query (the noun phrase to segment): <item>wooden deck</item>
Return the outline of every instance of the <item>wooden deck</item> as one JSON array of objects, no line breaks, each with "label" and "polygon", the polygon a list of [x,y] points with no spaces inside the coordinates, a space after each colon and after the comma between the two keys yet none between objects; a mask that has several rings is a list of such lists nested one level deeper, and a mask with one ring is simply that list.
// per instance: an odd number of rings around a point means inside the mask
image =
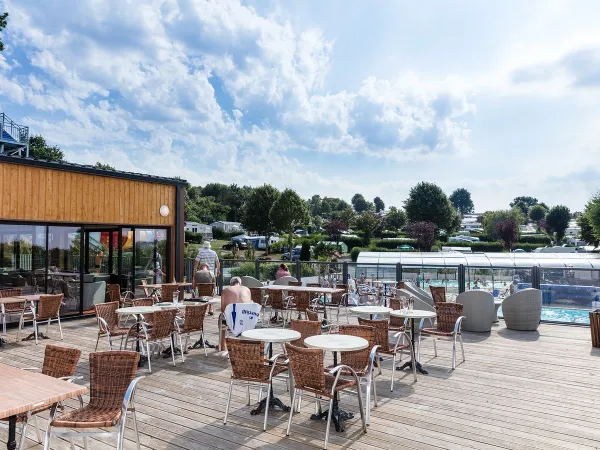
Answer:
[{"label": "wooden deck", "polygon": [[[366,436],[360,432],[359,419],[350,420],[345,433],[330,433],[330,449],[369,449],[408,448],[413,449],[592,449],[600,446],[600,351],[591,348],[589,328],[543,324],[537,332],[516,332],[507,330],[502,321],[490,335],[464,333],[466,360],[451,372],[451,344],[442,342],[438,345],[439,357],[434,359],[431,340],[424,341],[421,359],[430,375],[419,375],[417,383],[413,383],[411,373],[400,373],[393,394],[389,390],[390,364],[378,380],[379,407],[372,409],[371,425]],[[326,423],[312,421],[308,418],[314,407],[312,402],[303,401],[301,413],[294,416],[290,438],[285,436],[287,414],[278,411],[270,414],[268,432],[261,432],[263,416],[252,416],[245,402],[245,389],[235,387],[228,425],[223,426],[223,419],[230,372],[227,360],[212,350],[206,358],[201,349],[191,351],[185,363],[172,367],[168,358],[153,361],[153,373],[140,383],[137,394],[137,405],[142,447],[150,449],[228,449],[273,448],[309,449],[322,448]],[[87,354],[94,349],[96,332],[95,319],[65,321],[63,344],[80,348],[84,352],[77,371],[88,380]],[[9,330],[9,344],[0,350],[0,362],[20,367],[41,366],[45,343],[61,343],[57,340],[45,340],[36,346],[34,342],[14,343],[16,330]],[[356,396],[344,395],[340,401],[346,410],[357,411]],[[208,339],[216,341],[216,316],[207,317]],[[89,449],[114,448],[114,441],[91,440]],[[275,392],[289,404],[284,383],[276,383]],[[0,448],[4,448],[8,432],[0,427]],[[65,441],[53,440],[52,448],[70,448]],[[49,335],[58,338],[58,330],[53,324]],[[43,448],[30,439],[27,448]],[[135,443],[128,439],[125,448],[134,449]],[[134,432],[128,427],[127,435],[130,440]],[[67,407],[75,406],[75,402],[69,400]],[[106,349],[106,342],[101,342],[101,350]],[[82,447],[82,439],[74,442]]]}]

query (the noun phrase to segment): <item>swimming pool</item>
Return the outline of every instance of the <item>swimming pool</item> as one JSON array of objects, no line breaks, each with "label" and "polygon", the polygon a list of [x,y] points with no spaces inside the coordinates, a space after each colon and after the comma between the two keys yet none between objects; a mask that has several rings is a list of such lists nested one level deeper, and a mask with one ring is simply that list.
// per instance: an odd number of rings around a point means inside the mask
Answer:
[{"label": "swimming pool", "polygon": [[[547,321],[565,323],[571,323],[589,325],[589,310],[580,309],[554,308],[544,307],[542,308],[541,319],[543,321]],[[498,311],[498,317],[502,317],[502,308],[500,307]]]}]

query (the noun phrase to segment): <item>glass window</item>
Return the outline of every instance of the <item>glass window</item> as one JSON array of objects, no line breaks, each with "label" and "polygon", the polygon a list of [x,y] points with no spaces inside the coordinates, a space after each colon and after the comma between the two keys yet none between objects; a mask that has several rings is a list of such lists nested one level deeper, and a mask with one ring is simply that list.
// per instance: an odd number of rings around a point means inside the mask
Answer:
[{"label": "glass window", "polygon": [[61,310],[61,314],[79,313],[80,307],[80,262],[80,257],[81,235],[80,229],[76,227],[66,227],[50,226],[48,230],[48,293],[64,293],[64,304]]},{"label": "glass window", "polygon": [[[167,242],[167,229],[135,229],[135,276],[134,285],[137,292],[143,279],[150,284],[155,284],[168,283],[169,268],[168,267]],[[138,292],[141,296],[142,291]]]},{"label": "glass window", "polygon": [[44,226],[38,226],[22,224],[16,225],[4,225],[0,226],[0,288],[7,288],[17,287],[22,289],[23,294],[30,294],[40,292],[45,292],[46,287],[45,270],[46,244],[46,230]]}]

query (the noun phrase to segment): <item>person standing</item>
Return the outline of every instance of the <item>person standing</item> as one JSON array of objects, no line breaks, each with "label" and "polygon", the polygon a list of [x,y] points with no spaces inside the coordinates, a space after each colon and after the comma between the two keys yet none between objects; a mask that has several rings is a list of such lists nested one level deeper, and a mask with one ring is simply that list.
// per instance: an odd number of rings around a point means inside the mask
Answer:
[{"label": "person standing", "polygon": [[[206,265],[209,272],[210,272],[217,277],[220,275],[220,265],[218,256],[216,252],[211,249],[211,245],[209,241],[204,241],[202,248],[199,249],[197,255],[195,259],[193,270],[195,280],[198,269],[199,265]],[[214,315],[212,303],[209,307],[208,315]]]}]

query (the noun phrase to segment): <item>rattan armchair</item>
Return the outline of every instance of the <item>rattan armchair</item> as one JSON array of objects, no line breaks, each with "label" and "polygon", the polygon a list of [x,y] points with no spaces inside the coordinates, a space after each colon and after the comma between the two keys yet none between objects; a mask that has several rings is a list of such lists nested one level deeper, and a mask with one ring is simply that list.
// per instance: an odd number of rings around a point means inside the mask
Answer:
[{"label": "rattan armchair", "polygon": [[[395,316],[390,315],[389,320],[389,331],[405,331],[407,320],[403,318]],[[389,307],[393,310],[400,310],[402,305],[401,306],[402,301],[407,301],[403,298],[399,298],[391,297],[388,298],[389,302]]]},{"label": "rattan armchair", "polygon": [[302,286],[302,282],[300,281],[289,281],[288,285],[291,286],[300,287]]},{"label": "rattan armchair", "polygon": [[306,314],[308,321],[319,321],[320,324],[318,313],[317,311],[309,310],[308,311],[307,309]]},{"label": "rattan armchair", "polygon": [[[415,356],[411,341],[404,331],[396,332],[393,337],[396,341],[390,343],[389,332],[389,325],[387,320],[372,320],[359,317],[357,322],[361,325],[372,326],[375,330],[375,343],[378,347],[377,353],[378,357],[384,360],[392,359],[392,370],[390,386],[390,391],[393,391],[395,376],[397,362],[401,361],[402,354],[405,350],[409,350],[410,355],[413,361]],[[416,368],[416,364],[412,365],[414,381],[417,381]],[[379,374],[381,374],[381,361],[377,357],[376,361]]]},{"label": "rattan armchair", "polygon": [[304,347],[304,340],[309,337],[321,334],[321,322],[317,321],[307,320],[297,320],[291,319],[290,326],[291,330],[298,331],[301,336],[300,338],[291,342],[294,345],[300,347]]},{"label": "rattan armchair", "polygon": [[198,295],[200,298],[205,297],[214,297],[215,287],[215,283],[197,283],[196,286],[198,291]]},{"label": "rattan armchair", "polygon": [[268,291],[268,298],[267,302],[269,303],[271,308],[270,315],[270,320],[271,322],[273,313],[281,312],[282,317],[283,321],[283,328],[285,328],[286,321],[288,321],[290,313],[292,309],[291,305],[292,303],[293,297],[289,296],[285,297],[284,295],[284,291],[275,290]]},{"label": "rattan armchair", "polygon": [[261,288],[257,287],[249,287],[251,294],[251,298],[253,302],[262,306],[262,319],[263,327],[265,324],[265,312],[268,305],[269,307],[269,297]]},{"label": "rattan armchair", "polygon": [[[45,354],[41,373],[45,375],[71,382],[77,378],[74,376],[78,361],[81,354],[80,350],[72,348],[50,345],[45,346]],[[29,422],[29,419],[33,416],[35,422],[37,442],[41,444],[43,443],[37,418],[39,413],[46,411],[51,409],[52,405],[42,405],[24,413],[17,415],[17,423],[21,424],[21,435],[17,449],[21,450],[25,441]],[[38,368],[25,368],[22,370],[34,371],[38,371]],[[63,410],[62,404],[57,406]],[[79,396],[80,403],[82,404],[82,398]]]},{"label": "rattan armchair", "polygon": [[[293,414],[297,409],[296,404],[304,393],[314,394],[317,410],[321,411],[321,402],[326,400],[329,404],[329,408],[325,436],[324,449],[328,449],[328,441],[334,404],[338,402],[338,392],[357,386],[358,399],[363,428],[363,432],[367,432],[366,423],[361,391],[359,387],[359,380],[353,369],[346,365],[340,365],[330,370],[324,369],[323,351],[319,349],[306,349],[285,343],[285,347],[289,360],[289,365],[295,382],[286,435],[289,436]],[[351,379],[341,378],[343,372],[351,374]]]},{"label": "rattan armchair", "polygon": [[319,288],[322,287],[320,283],[308,283],[307,282],[306,287],[315,287]]},{"label": "rattan armchair", "polygon": [[64,294],[57,294],[55,295],[41,295],[37,305],[32,304],[25,308],[22,313],[19,324],[19,328],[17,334],[17,342],[19,339],[20,333],[26,321],[32,321],[33,325],[36,344],[38,344],[38,323],[40,322],[47,321],[46,332],[47,337],[51,321],[56,320],[59,328],[61,340],[63,340],[63,334],[60,319],[60,310],[64,296]]},{"label": "rattan armchair", "polygon": [[[7,317],[12,315],[15,316],[20,316],[25,308],[26,306],[26,301],[23,302],[0,304],[0,312],[2,323],[2,331],[5,336],[6,334],[6,329]],[[11,289],[4,289],[0,290],[0,298],[14,297],[22,295],[22,288],[13,288]]]},{"label": "rattan armchair", "polygon": [[[223,423],[226,424],[232,395],[233,385],[239,384],[247,387],[247,405],[250,405],[250,386],[258,386],[260,394],[262,392],[262,387],[267,384],[267,403],[271,397],[273,389],[272,384],[273,377],[288,370],[285,359],[285,355],[278,354],[269,359],[264,358],[265,352],[264,343],[259,341],[238,339],[229,337],[225,339],[229,355],[232,371],[225,414]],[[269,405],[267,404],[265,408],[263,431],[266,431],[268,417]]]},{"label": "rattan armchair", "polygon": [[298,319],[300,319],[303,312],[307,319],[306,311],[310,309],[311,303],[311,298],[310,300],[311,293],[304,291],[293,292],[293,303],[289,306],[296,310],[298,314]]},{"label": "rattan armchair", "polygon": [[131,300],[135,297],[134,293],[130,291],[126,291],[122,294],[119,284],[107,284],[107,290],[110,302],[119,301],[121,307],[131,306]]},{"label": "rattan armchair", "polygon": [[[363,350],[344,352],[341,353],[341,364],[346,365],[352,368],[359,380],[359,389],[361,384],[365,384],[366,410],[366,423],[370,425],[371,395],[371,388],[373,391],[374,407],[377,407],[377,395],[375,379],[380,373],[374,373],[374,366],[378,347],[375,342],[375,328],[370,326],[360,325],[339,325],[339,334],[355,336],[363,338],[369,342],[369,346]],[[342,376],[350,376],[351,374],[346,371],[342,371]]]},{"label": "rattan armchair", "polygon": [[465,362],[465,357],[461,331],[461,324],[464,317],[462,315],[463,305],[458,303],[437,303],[436,310],[437,319],[436,328],[423,328],[419,337],[419,352],[420,354],[422,335],[425,334],[430,335],[433,339],[434,349],[434,353],[437,358],[437,349],[436,340],[440,338],[449,339],[453,341],[452,369],[456,368],[456,345],[457,337],[460,342],[463,360]]},{"label": "rattan armchair", "polygon": [[446,303],[446,288],[442,286],[438,286],[438,287],[429,285],[431,286],[429,286],[434,303],[436,306],[440,303]]},{"label": "rattan armchair", "polygon": [[[182,325],[177,327],[177,331],[179,335],[186,335],[186,339],[184,348],[187,350],[191,334],[196,333],[200,333],[200,338],[202,342],[205,354],[207,356],[207,352],[204,335],[204,321],[209,304],[207,302],[206,304],[186,306]],[[184,359],[182,352],[182,359]]]},{"label": "rattan armchair", "polygon": [[[56,404],[52,407],[49,424],[47,429],[44,449],[49,450],[52,436],[68,438],[83,437],[85,449],[87,446],[86,437],[117,437],[117,449],[122,450],[124,445],[125,429],[127,413],[132,413],[134,432],[135,430],[137,448],[140,449],[139,437],[134,400],[135,391],[137,384],[143,377],[135,378],[139,359],[139,353],[132,351],[111,351],[94,353],[90,354],[89,368],[90,372],[90,401],[87,405],[56,417]],[[85,431],[75,432],[67,430],[72,428],[82,430],[102,428],[117,428],[113,431],[102,430],[97,432]]]},{"label": "rattan armchair", "polygon": [[[149,313],[140,325],[141,329],[137,332],[137,327],[131,327],[126,339],[125,348],[127,348],[129,343],[129,339],[136,341],[141,341],[141,345],[145,345],[148,361],[148,367],[150,373],[151,371],[151,354],[150,347],[156,347],[157,352],[161,350],[163,341],[168,340],[171,352],[173,366],[175,366],[175,352],[173,340],[173,336],[176,332],[176,326],[175,319],[179,309],[171,308]],[[179,334],[179,342],[181,353],[182,362],[184,362],[182,341]]]},{"label": "rattan armchair", "polygon": [[163,284],[161,287],[161,291],[160,298],[161,302],[173,302],[174,297],[176,294],[179,295],[179,286],[176,284]]},{"label": "rattan armchair", "polygon": [[119,302],[115,301],[101,304],[95,304],[94,307],[98,324],[98,334],[95,349],[96,352],[101,337],[107,337],[110,350],[113,350],[113,346],[112,337],[121,337],[120,349],[122,348],[123,338],[128,334],[130,327],[122,327],[119,322],[119,317],[115,311],[120,307]]}]

